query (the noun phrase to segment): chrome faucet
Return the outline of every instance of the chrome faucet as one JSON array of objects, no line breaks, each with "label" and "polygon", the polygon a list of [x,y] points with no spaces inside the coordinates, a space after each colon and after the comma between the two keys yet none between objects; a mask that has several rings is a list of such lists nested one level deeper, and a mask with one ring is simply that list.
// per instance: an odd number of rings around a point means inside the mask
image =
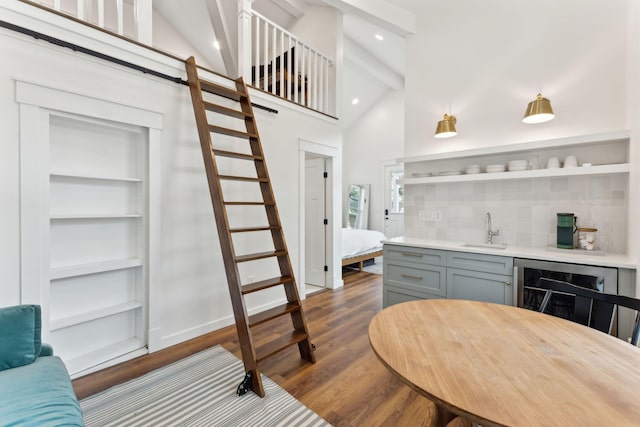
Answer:
[{"label": "chrome faucet", "polygon": [[486,215],[488,226],[488,238],[487,243],[489,244],[493,244],[493,236],[495,236],[499,235],[499,229],[495,230],[497,231],[492,231],[491,226],[492,228],[491,221],[491,214],[487,211]]}]

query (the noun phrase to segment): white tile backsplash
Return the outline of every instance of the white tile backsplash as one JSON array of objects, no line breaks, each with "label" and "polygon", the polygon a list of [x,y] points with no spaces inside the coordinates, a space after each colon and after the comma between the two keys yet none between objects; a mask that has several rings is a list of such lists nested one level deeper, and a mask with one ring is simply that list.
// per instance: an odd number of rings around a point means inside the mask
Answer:
[{"label": "white tile backsplash", "polygon": [[[493,241],[528,247],[556,246],[556,212],[573,212],[578,218],[578,226],[597,228],[597,249],[612,253],[625,253],[627,244],[627,226],[628,182],[621,176],[574,176],[554,178],[542,178],[530,180],[507,180],[473,183],[453,183],[410,185],[405,187],[405,236],[412,237],[456,241],[486,242],[486,211],[492,214],[492,229],[500,228],[500,235],[495,237]],[[420,217],[420,211],[441,211],[441,221],[424,214]]]}]

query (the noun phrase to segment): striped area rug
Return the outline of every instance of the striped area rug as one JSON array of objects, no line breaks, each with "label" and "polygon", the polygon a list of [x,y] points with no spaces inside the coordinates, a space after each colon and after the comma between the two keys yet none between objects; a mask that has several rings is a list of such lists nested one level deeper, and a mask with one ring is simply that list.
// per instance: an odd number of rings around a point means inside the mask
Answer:
[{"label": "striped area rug", "polygon": [[252,392],[239,397],[235,390],[244,377],[244,369],[241,361],[220,345],[204,351],[93,396],[80,401],[86,427],[101,426],[246,426],[330,426],[324,420],[267,377],[262,375],[266,396],[262,399]]}]

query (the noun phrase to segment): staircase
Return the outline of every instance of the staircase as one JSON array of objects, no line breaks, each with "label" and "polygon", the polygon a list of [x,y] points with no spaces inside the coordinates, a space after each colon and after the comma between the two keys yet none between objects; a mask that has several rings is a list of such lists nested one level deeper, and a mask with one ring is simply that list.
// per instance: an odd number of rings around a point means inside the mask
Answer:
[{"label": "staircase", "polygon": [[[314,347],[311,343],[286,244],[247,88],[242,78],[235,80],[235,89],[199,79],[194,57],[190,57],[186,62],[186,69],[216,223],[246,375],[237,390],[239,395],[251,390],[263,398],[265,394],[258,365],[262,361],[284,349],[297,344],[302,358],[315,364]],[[279,286],[283,286],[287,302],[280,306],[249,316],[247,312],[245,296]],[[246,284],[241,283],[239,265],[267,259],[275,260],[280,273],[275,277]],[[238,255],[234,246],[234,236],[270,232],[274,250]],[[233,207],[263,207],[267,225],[250,225],[230,228],[228,208]],[[277,319],[283,316],[291,316],[292,330],[282,336],[260,339],[266,342],[256,349],[257,339],[254,335],[255,327]],[[234,201],[232,191],[223,191],[225,182],[240,182],[257,186],[262,200],[244,201]],[[232,175],[219,173],[217,158],[225,158],[241,164],[231,170],[246,170],[248,161],[255,166],[255,174]],[[246,131],[210,124],[207,112],[244,121]],[[237,150],[216,149],[212,142],[212,134],[225,135],[237,142]],[[237,102],[239,109],[221,105],[229,100]]]}]

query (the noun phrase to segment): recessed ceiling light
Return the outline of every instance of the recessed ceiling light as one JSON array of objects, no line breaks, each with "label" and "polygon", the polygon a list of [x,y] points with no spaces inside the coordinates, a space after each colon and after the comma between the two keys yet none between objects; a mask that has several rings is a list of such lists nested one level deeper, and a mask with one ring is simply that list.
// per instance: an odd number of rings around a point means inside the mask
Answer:
[{"label": "recessed ceiling light", "polygon": [[352,104],[355,105],[359,103],[359,99],[358,98],[355,98],[352,100]]},{"label": "recessed ceiling light", "polygon": [[218,50],[222,49],[221,48],[220,43],[216,40],[214,40],[213,43],[214,48]]},{"label": "recessed ceiling light", "polygon": [[375,38],[380,41],[384,40],[384,37],[383,36],[379,34],[375,34]]}]

